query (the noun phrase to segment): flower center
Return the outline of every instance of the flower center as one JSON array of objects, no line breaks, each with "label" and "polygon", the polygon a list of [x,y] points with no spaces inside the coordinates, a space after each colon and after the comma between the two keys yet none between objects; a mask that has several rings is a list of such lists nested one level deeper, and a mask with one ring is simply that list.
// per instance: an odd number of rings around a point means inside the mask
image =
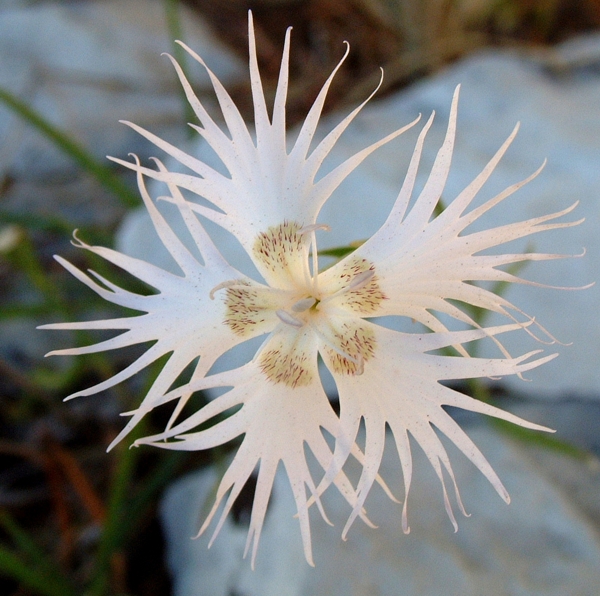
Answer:
[{"label": "flower center", "polygon": [[262,371],[271,382],[295,386],[311,384],[316,366],[317,351],[321,354],[332,371],[341,374],[362,375],[365,363],[375,354],[376,342],[370,326],[362,318],[374,314],[385,297],[379,286],[374,265],[366,260],[350,256],[327,272],[319,273],[318,268],[315,232],[318,226],[303,227],[295,222],[285,222],[258,235],[253,251],[255,260],[265,276],[268,286],[245,280],[233,280],[222,284],[213,290],[226,289],[224,322],[237,335],[249,337],[264,333],[270,334],[257,356]]}]

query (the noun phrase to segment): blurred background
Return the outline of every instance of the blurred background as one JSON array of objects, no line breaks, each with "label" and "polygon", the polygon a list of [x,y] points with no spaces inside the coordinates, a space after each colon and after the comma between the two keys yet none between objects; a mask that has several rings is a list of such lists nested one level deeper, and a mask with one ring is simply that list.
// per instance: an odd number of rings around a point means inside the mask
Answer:
[{"label": "blurred background", "polygon": [[[600,26],[600,0],[64,0],[0,0],[0,594],[15,596],[123,595],[148,596],[173,594],[173,580],[167,568],[165,539],[156,511],[164,488],[189,471],[218,464],[224,453],[170,453],[121,445],[107,455],[106,447],[123,426],[120,412],[134,409],[162,363],[99,395],[63,403],[63,397],[104,380],[131,362],[141,352],[136,349],[71,358],[42,358],[50,350],[98,341],[100,334],[36,332],[37,324],[122,316],[63,270],[52,258],[58,253],[82,269],[91,268],[134,290],[135,282],[70,243],[74,228],[87,243],[113,246],[120,224],[140,203],[132,176],[104,160],[107,154],[125,158],[130,151],[146,158],[157,151],[117,120],[131,120],[176,144],[190,141],[186,122],[193,120],[171,67],[159,53],[170,52],[182,59],[201,98],[214,105],[205,74],[191,65],[171,40],[183,39],[202,56],[224,82],[246,119],[253,119],[247,74],[247,10],[254,12],[259,63],[268,96],[274,94],[285,30],[293,25],[288,119],[291,126],[301,120],[343,52],[342,41],[349,41],[352,51],[334,81],[325,107],[329,113],[358,104],[379,84],[381,66],[386,73],[377,99],[387,99],[482,50],[511,51],[546,61],[559,77],[568,59],[553,50],[559,45],[595,34]],[[520,436],[530,450],[546,450],[582,468],[587,515],[599,524],[597,427],[598,409],[593,400],[573,407],[570,396],[555,408],[555,418],[576,420],[558,439],[539,446]],[[572,51],[568,63],[589,66],[594,77],[600,72],[600,41],[580,52]],[[168,414],[157,411],[136,432],[147,434],[163,428]],[[236,523],[244,525],[252,498],[251,486],[233,514]],[[597,594],[592,584],[572,594]],[[498,388],[493,398],[517,399]],[[586,386],[596,398],[596,384]]]}]

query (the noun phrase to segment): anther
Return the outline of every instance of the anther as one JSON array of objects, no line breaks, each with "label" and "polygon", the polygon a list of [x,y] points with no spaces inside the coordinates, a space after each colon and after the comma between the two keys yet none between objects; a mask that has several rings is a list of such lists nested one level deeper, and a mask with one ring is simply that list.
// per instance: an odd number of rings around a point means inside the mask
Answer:
[{"label": "anther", "polygon": [[304,312],[309,309],[316,304],[317,300],[312,297],[302,299],[295,303],[290,309],[294,312]]},{"label": "anther", "polygon": [[294,327],[299,328],[303,327],[304,323],[284,310],[279,309],[275,313],[280,320],[284,323]]}]

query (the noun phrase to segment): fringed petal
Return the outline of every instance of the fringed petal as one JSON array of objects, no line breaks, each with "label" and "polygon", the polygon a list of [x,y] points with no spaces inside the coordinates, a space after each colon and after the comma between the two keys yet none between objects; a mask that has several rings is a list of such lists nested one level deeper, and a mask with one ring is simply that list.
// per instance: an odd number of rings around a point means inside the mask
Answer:
[{"label": "fringed petal", "polygon": [[457,380],[479,376],[516,374],[543,364],[552,356],[530,360],[535,352],[516,358],[487,359],[441,356],[426,353],[433,350],[516,329],[516,324],[481,330],[424,334],[405,334],[371,325],[377,346],[376,355],[365,363],[363,372],[359,375],[342,374],[328,355],[327,347],[323,346],[323,357],[335,380],[339,393],[341,426],[330,468],[324,478],[329,479],[338,472],[349,454],[349,445],[355,441],[361,418],[365,425],[365,460],[357,488],[357,499],[343,533],[347,533],[373,484],[382,458],[385,425],[390,426],[400,458],[405,484],[405,502],[403,508],[403,529],[407,534],[409,530],[406,514],[406,503],[412,475],[412,464],[408,434],[411,434],[424,451],[440,480],[444,503],[453,527],[457,527],[445,484],[443,469],[452,480],[456,500],[460,509],[464,511],[449,459],[432,426],[436,426],[474,463],[492,484],[502,498],[507,499],[506,491],[486,460],[442,407],[450,405],[502,418],[519,425],[546,431],[551,430],[528,422],[441,385],[439,380]]}]

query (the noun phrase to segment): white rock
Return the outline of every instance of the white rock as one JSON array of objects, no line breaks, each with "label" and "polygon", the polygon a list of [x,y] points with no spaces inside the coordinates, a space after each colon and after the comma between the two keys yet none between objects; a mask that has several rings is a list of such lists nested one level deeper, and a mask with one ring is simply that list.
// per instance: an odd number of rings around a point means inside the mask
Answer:
[{"label": "white rock", "polygon": [[[248,596],[398,596],[430,596],[434,594],[469,596],[537,595],[554,596],[594,596],[600,583],[600,543],[584,517],[525,453],[487,427],[467,429],[504,482],[512,497],[511,505],[506,507],[484,478],[467,460],[451,452],[458,482],[470,519],[459,519],[459,532],[454,534],[443,507],[439,483],[421,450],[415,450],[415,477],[409,497],[410,535],[403,535],[400,524],[400,505],[394,504],[378,489],[373,490],[366,503],[368,515],[380,528],[372,530],[357,520],[344,543],[339,536],[350,508],[330,489],[324,496],[324,507],[335,527],[327,526],[314,511],[312,530],[316,568],[304,563],[292,496],[283,473],[277,476],[273,498],[265,523],[254,573],[247,561],[241,561],[246,529],[228,520],[210,550],[206,551],[208,536],[193,540],[188,537],[197,530],[211,501],[216,480],[214,469],[185,477],[170,488],[162,503],[162,516],[169,546],[168,561],[174,577],[174,596],[226,596],[233,593]],[[399,485],[400,471],[396,455],[388,448],[380,471],[395,489]],[[596,476],[596,492],[600,486],[600,477]]]},{"label": "white rock", "polygon": [[[140,125],[162,122],[163,131],[176,121],[181,140],[185,138],[185,128],[178,123],[183,114],[179,86],[172,66],[160,53],[173,51],[165,20],[165,3],[158,0],[96,0],[76,3],[50,2],[0,9],[0,85],[25,100],[53,123],[68,132],[102,160],[107,153],[124,153],[136,149],[131,140],[138,137],[117,122],[121,119],[135,120]],[[0,173],[10,169],[13,176],[42,177],[59,170],[73,168],[71,161],[0,104]],[[207,58],[220,77],[230,80],[246,75],[239,60],[217,40],[200,18],[181,5],[181,20],[186,40]],[[196,68],[192,70],[194,81],[202,86],[209,82],[202,69]]]},{"label": "white rock", "polygon": [[[586,257],[531,264],[521,272],[522,277],[546,284],[577,288],[595,281],[600,267],[600,246],[598,196],[600,189],[600,75],[596,69],[569,70],[572,55],[577,66],[586,55],[585,65],[593,64],[599,39],[587,37],[587,53],[573,43],[565,47],[565,58],[557,51],[552,60],[524,56],[511,52],[487,52],[468,58],[412,88],[367,106],[336,146],[324,170],[422,113],[426,116],[436,109],[436,122],[427,140],[420,172],[427,174],[445,131],[452,93],[459,82],[462,86],[455,156],[445,196],[449,202],[478,174],[511,131],[517,121],[522,121],[520,133],[482,192],[481,200],[528,176],[547,158],[549,163],[539,177],[490,213],[486,224],[498,225],[557,211],[581,200],[579,208],[565,220],[586,219],[585,223],[576,228],[543,234],[532,239],[529,246],[540,252],[579,254],[586,248]],[[541,347],[561,353],[559,358],[527,375],[533,382],[527,384],[515,377],[504,381],[519,391],[555,397],[571,392],[600,396],[600,369],[597,365],[600,330],[600,317],[595,316],[600,300],[600,285],[588,290],[561,291],[523,285],[510,287],[505,296],[549,330],[561,343],[574,345],[541,346],[523,333],[511,333],[503,338],[511,353],[518,354]],[[321,236],[321,247],[333,246],[368,237],[383,222],[399,190],[417,133],[416,128],[378,151],[343,184],[324,208],[319,220],[331,225],[332,231]],[[125,221],[119,240],[120,249],[170,267],[170,258],[158,244],[147,216],[142,211]],[[238,266],[242,256],[226,235],[215,232],[226,245],[223,250]],[[215,160],[204,145],[190,150],[210,163]],[[342,116],[336,114],[321,124],[322,135]],[[521,242],[516,249],[525,250],[529,243]],[[559,77],[554,68],[558,61],[561,66]],[[496,350],[486,352],[497,357]]]}]

